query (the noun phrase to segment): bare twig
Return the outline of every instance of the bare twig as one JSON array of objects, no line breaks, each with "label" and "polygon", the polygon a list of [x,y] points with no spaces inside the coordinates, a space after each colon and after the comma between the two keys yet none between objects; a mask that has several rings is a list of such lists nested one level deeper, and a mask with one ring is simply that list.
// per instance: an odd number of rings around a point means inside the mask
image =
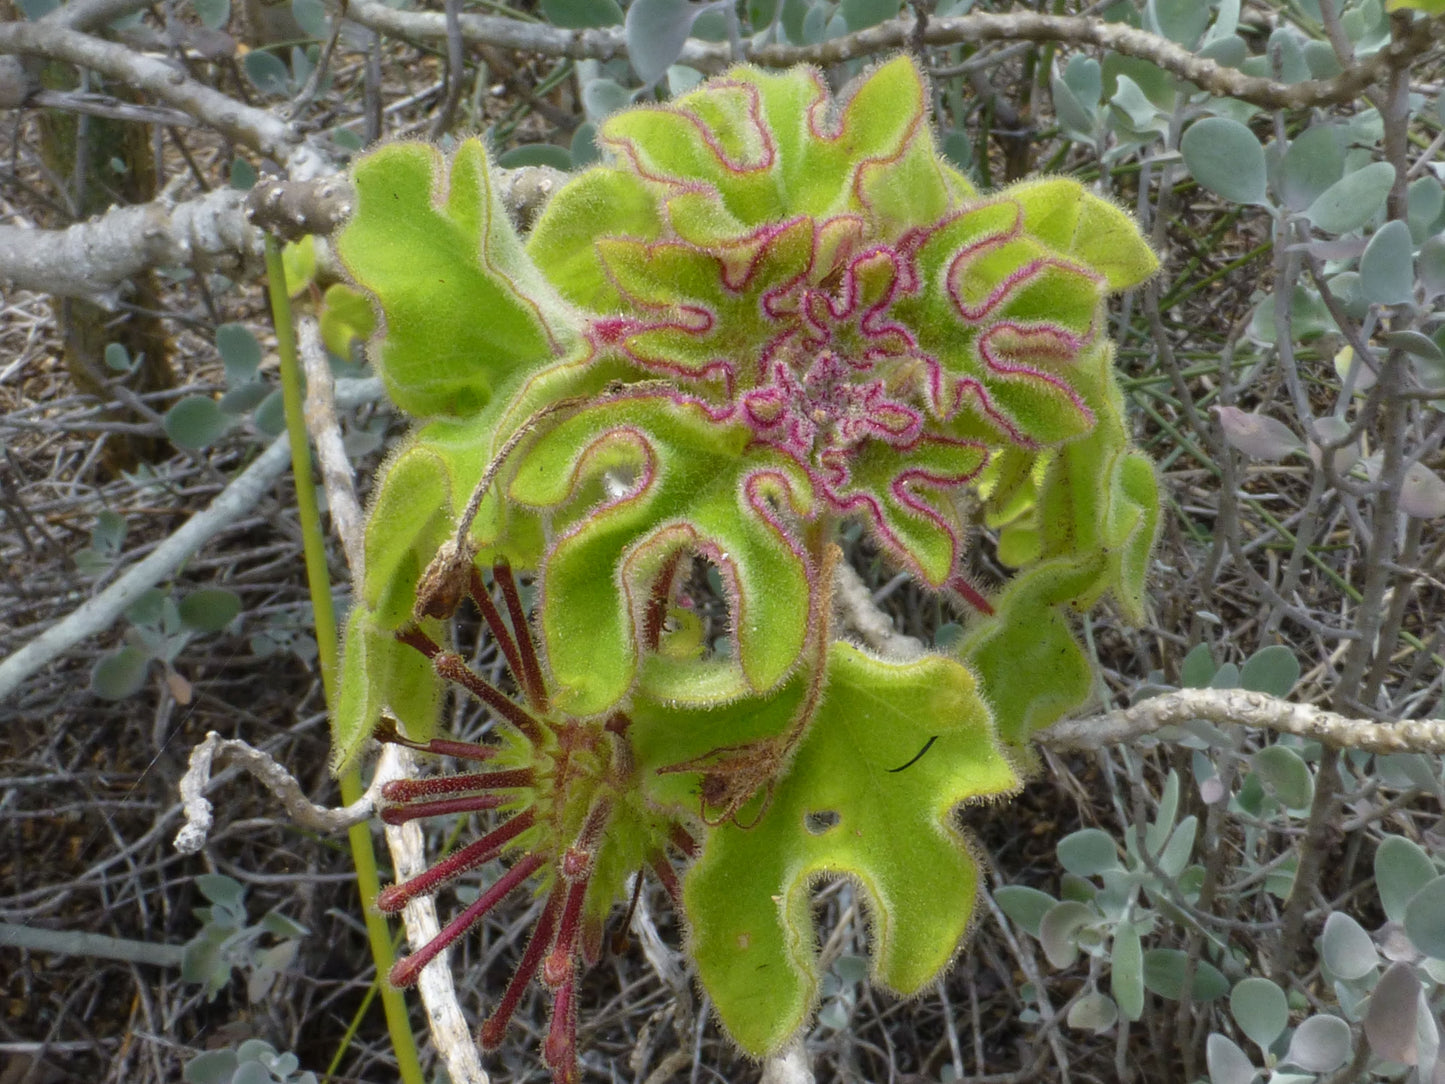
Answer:
[{"label": "bare twig", "polygon": [[344,447],[335,413],[334,382],[316,318],[304,315],[297,322],[298,346],[306,377],[306,414],[307,426],[315,445],[333,527],[342,542],[354,582],[361,582],[364,560],[363,515],[356,493],[352,468]]},{"label": "bare twig", "polygon": [[1331,747],[1379,753],[1445,753],[1445,720],[1411,720],[1392,722],[1350,718],[1306,704],[1298,704],[1262,693],[1240,690],[1188,689],[1153,698],[1129,708],[1087,718],[1062,721],[1033,735],[1036,742],[1055,750],[1092,750],[1111,745],[1131,743],[1164,727],[1182,725],[1196,719],[1222,725],[1241,725],[1274,730],[1320,741]]},{"label": "bare twig", "polygon": [[326,834],[338,833],[368,819],[372,813],[380,783],[374,780],[371,787],[356,803],[340,808],[321,807],[311,802],[298,782],[286,769],[267,754],[238,739],[225,739],[213,730],[191,753],[188,769],[178,787],[183,803],[185,822],[176,835],[174,845],[183,854],[197,853],[204,845],[213,823],[212,805],[203,795],[211,781],[217,760],[233,762],[261,782],[282,804],[289,818],[300,826]]},{"label": "bare twig", "polygon": [[[139,597],[171,573],[227,526],[249,512],[289,466],[289,443],[284,433],[214,500],[156,547],[149,555],[122,574],[108,588],[29,641],[25,646],[0,662],[0,702],[15,693],[23,681],[77,643],[108,628]],[[353,404],[380,396],[379,380],[351,381],[340,401]]]}]

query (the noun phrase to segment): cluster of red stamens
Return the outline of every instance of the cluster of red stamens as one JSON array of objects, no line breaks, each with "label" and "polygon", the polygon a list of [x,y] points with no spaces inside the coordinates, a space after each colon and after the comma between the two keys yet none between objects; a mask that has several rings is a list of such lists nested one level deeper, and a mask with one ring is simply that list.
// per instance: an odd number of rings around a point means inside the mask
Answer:
[{"label": "cluster of red stamens", "polygon": [[[592,965],[602,956],[603,924],[583,921],[587,892],[614,806],[609,789],[628,784],[627,717],[619,712],[604,723],[580,722],[552,711],[538,655],[514,575],[504,563],[493,570],[510,621],[505,621],[476,568],[467,563],[465,593],[475,602],[523,698],[515,700],[470,668],[461,655],[445,650],[416,624],[399,631],[396,637],[427,656],[439,676],[465,689],[526,738],[536,756],[533,765],[389,782],[382,789],[381,817],[387,824],[521,806],[496,827],[415,877],[382,890],[377,899],[379,910],[390,915],[504,854],[528,830],[540,827],[524,854],[432,939],[393,966],[388,979],[396,986],[412,985],[426,965],[537,873],[551,882],[539,917],[512,978],[478,1036],[485,1049],[498,1047],[530,981],[538,974],[553,996],[554,1009],[542,1054],[558,1083],[579,1079],[576,1038],[579,961]],[[484,763],[497,757],[505,746],[439,739],[423,742],[407,740],[389,722],[378,729],[377,738],[428,753]],[[676,904],[680,898],[679,880],[667,856],[658,848],[647,862]],[[438,603],[446,591],[428,593],[424,581],[418,615],[451,616],[462,592]],[[674,825],[669,842],[686,856],[696,853],[696,842],[681,825]],[[584,802],[586,813],[569,840],[563,837]],[[584,766],[578,751],[598,753]]]}]

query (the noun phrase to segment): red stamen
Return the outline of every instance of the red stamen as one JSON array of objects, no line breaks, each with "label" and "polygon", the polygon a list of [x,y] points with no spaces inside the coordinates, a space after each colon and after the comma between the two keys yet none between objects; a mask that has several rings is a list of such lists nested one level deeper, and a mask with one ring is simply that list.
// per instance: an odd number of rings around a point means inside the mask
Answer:
[{"label": "red stamen", "polygon": [[559,922],[555,944],[543,963],[541,975],[543,983],[554,990],[558,989],[576,973],[574,953],[580,929],[581,914],[589,881],[585,877],[570,884]]},{"label": "red stamen", "polygon": [[408,823],[415,820],[484,811],[498,808],[516,799],[509,796],[497,794],[478,794],[438,800],[383,807],[380,811],[381,820],[386,824],[394,826]]},{"label": "red stamen", "polygon": [[948,582],[947,586],[962,597],[967,603],[986,616],[992,616],[996,613],[989,601],[960,574],[952,577]]},{"label": "red stamen", "polygon": [[[482,579],[479,571],[473,567],[470,582],[470,593],[506,661],[508,668],[517,684],[525,690],[524,673],[517,641],[503,619]],[[545,706],[532,702],[534,708],[544,710]]]},{"label": "red stamen", "polygon": [[553,1013],[547,1037],[543,1045],[544,1061],[552,1072],[554,1084],[576,1084],[580,1079],[576,1045],[577,1011],[575,992],[576,980],[574,972],[558,989],[554,997]]},{"label": "red stamen", "polygon": [[535,855],[528,855],[515,864],[433,938],[419,949],[396,963],[388,976],[392,985],[399,987],[413,985],[423,968],[520,885],[543,864],[543,859]]},{"label": "red stamen", "polygon": [[407,778],[389,781],[380,789],[383,801],[406,802],[461,792],[522,788],[533,785],[534,777],[531,769],[525,768],[490,772],[435,776],[418,779]]},{"label": "red stamen", "polygon": [[497,1005],[479,1031],[478,1042],[485,1050],[495,1050],[500,1044],[524,992],[535,974],[552,939],[552,934],[563,900],[564,890],[560,881],[553,888],[524,951],[518,966]]},{"label": "red stamen", "polygon": [[535,744],[541,743],[542,735],[541,726],[526,710],[501,692],[469,668],[462,656],[451,652],[440,652],[432,657],[433,667],[439,676],[462,686],[490,708],[498,716],[513,725]]},{"label": "red stamen", "polygon": [[441,650],[440,645],[418,627],[411,626],[400,630],[395,633],[395,638],[420,652],[429,659],[434,658]]},{"label": "red stamen", "polygon": [[516,582],[509,564],[504,561],[494,565],[494,579],[501,588],[515,634],[523,671],[519,679],[526,691],[529,701],[545,712],[548,701],[535,646],[525,612],[522,606]]},{"label": "red stamen", "polygon": [[670,826],[669,833],[670,843],[689,859],[696,858],[699,852],[699,845],[692,835],[680,824],[675,823]]},{"label": "red stamen", "polygon": [[658,852],[655,852],[648,857],[648,864],[668,894],[675,909],[681,914],[682,908],[682,897],[680,884],[675,871],[665,856]]},{"label": "red stamen", "polygon": [[444,859],[421,874],[405,882],[390,886],[378,894],[377,907],[384,913],[396,913],[417,896],[434,892],[463,873],[476,868],[497,857],[505,846],[533,824],[535,817],[533,811],[527,810],[507,821],[491,832]]}]

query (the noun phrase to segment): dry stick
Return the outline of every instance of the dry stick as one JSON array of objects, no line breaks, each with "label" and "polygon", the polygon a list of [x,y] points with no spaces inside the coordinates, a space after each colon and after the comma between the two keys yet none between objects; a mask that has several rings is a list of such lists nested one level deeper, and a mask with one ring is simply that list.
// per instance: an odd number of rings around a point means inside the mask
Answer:
[{"label": "dry stick", "polygon": [[301,132],[269,111],[242,103],[189,77],[185,70],[157,57],[143,54],[124,44],[111,42],[59,26],[29,22],[0,24],[0,53],[39,57],[92,70],[149,95],[196,118],[232,140],[274,158],[291,167],[293,174],[314,175],[324,169],[324,160],[304,142]]},{"label": "dry stick", "polygon": [[[490,1084],[456,995],[452,973],[446,962],[449,952],[442,952],[434,962],[423,969],[417,981],[417,989],[427,1017],[431,1036],[452,1080],[458,1084]],[[323,463],[322,479],[333,514],[332,524],[342,535],[343,550],[348,555],[364,552],[361,517],[336,516],[338,504],[355,503],[353,473],[344,457],[327,465],[325,457],[341,447],[335,412],[331,403],[331,380],[312,380],[309,375],[307,425]],[[419,824],[415,821],[383,829],[398,884],[423,874],[427,867],[423,834]],[[441,932],[433,896],[413,898],[403,909],[402,918],[409,944],[416,950],[434,940]],[[397,744],[386,744],[378,760],[371,789],[378,793],[387,782],[416,777],[419,768],[413,751]],[[353,581],[360,580],[361,566],[353,566]]]},{"label": "dry stick", "polygon": [[[1093,46],[1149,61],[1215,95],[1238,98],[1264,108],[1296,108],[1348,102],[1358,97],[1363,89],[1383,77],[1392,63],[1406,63],[1429,48],[1445,31],[1439,20],[1420,19],[1383,51],[1329,79],[1288,84],[1243,73],[1199,57],[1163,37],[1122,24],[1081,16],[1053,16],[1027,12],[981,13],[930,20],[922,38],[930,46],[1001,41],[1058,42],[1076,46]],[[623,29],[568,30],[496,16],[462,14],[459,24],[466,40],[550,56],[605,60],[627,55]],[[828,65],[908,47],[916,20],[910,14],[814,46],[744,47],[743,60],[768,67],[786,67],[796,64]],[[350,16],[377,32],[423,41],[440,42],[446,39],[446,17],[438,12],[397,11],[376,0],[359,0],[350,5]],[[732,61],[727,43],[686,42],[677,61],[705,72],[723,71]]]},{"label": "dry stick", "polygon": [[307,384],[305,408],[307,426],[316,449],[333,527],[341,541],[354,583],[361,583],[364,573],[363,514],[356,494],[352,469],[343,444],[336,415],[333,394],[333,377],[315,316],[301,316],[297,322],[298,349],[304,368]]}]

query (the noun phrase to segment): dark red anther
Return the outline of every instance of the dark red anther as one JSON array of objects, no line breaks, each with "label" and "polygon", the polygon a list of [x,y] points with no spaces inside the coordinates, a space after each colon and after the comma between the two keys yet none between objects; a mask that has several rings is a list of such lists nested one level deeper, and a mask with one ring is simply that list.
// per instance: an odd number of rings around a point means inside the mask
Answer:
[{"label": "dark red anther", "polygon": [[424,967],[520,885],[543,864],[543,858],[529,854],[509,869],[458,916],[450,922],[434,938],[419,949],[396,963],[388,976],[393,986],[404,987],[413,984]]},{"label": "dark red anther", "polygon": [[505,846],[533,824],[535,817],[530,809],[510,819],[491,832],[448,857],[410,880],[390,886],[377,895],[377,907],[384,913],[396,913],[414,898],[433,892],[463,873],[476,868],[499,856]]},{"label": "dark red anther", "polygon": [[517,969],[514,973],[496,1007],[479,1030],[478,1042],[485,1050],[494,1050],[500,1045],[523,994],[534,976],[552,940],[552,935],[563,901],[564,889],[559,881],[551,890],[541,915],[525,948]]}]

